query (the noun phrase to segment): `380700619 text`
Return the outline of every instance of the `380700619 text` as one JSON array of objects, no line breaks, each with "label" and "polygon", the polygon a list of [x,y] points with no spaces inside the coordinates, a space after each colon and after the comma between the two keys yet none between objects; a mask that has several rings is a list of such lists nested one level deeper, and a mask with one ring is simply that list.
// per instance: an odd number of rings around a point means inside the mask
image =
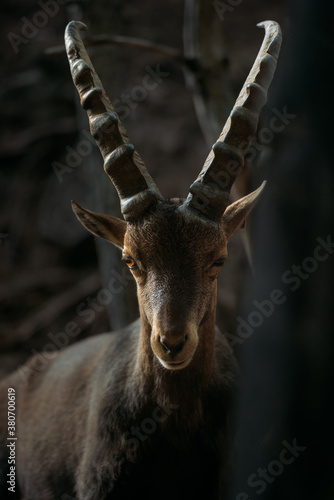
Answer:
[{"label": "380700619 text", "polygon": [[8,388],[8,438],[7,436],[8,443],[7,445],[9,453],[8,456],[9,472],[7,475],[8,490],[15,493],[16,481],[16,445],[17,437],[15,436],[16,430],[16,405],[15,388]]}]

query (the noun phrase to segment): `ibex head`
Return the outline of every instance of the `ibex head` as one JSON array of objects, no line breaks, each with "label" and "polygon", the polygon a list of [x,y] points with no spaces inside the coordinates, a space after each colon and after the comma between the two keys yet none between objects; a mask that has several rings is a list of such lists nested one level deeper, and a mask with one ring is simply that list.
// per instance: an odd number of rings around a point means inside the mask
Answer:
[{"label": "ibex head", "polygon": [[270,20],[261,24],[266,30],[265,38],[255,62],[218,140],[214,145],[199,176],[191,186],[189,195],[185,201],[166,201],[148,173],[141,159],[130,143],[124,128],[110,102],[97,75],[81,40],[78,30],[87,28],[80,22],[71,22],[66,29],[65,42],[73,79],[81,98],[81,104],[88,113],[91,131],[102,153],[105,170],[117,189],[124,220],[90,211],[73,202],[73,208],[79,220],[92,233],[109,241],[122,249],[123,257],[137,283],[142,326],[142,340],[164,367],[173,370],[185,368],[195,356],[205,356],[207,339],[203,337],[208,330],[214,330],[216,298],[216,280],[227,254],[227,240],[241,225],[258,198],[263,186],[239,200],[229,205],[228,199],[231,188],[244,163],[244,157],[251,139],[256,132],[260,111],[266,100],[266,96],[276,65],[281,39],[279,26]]}]

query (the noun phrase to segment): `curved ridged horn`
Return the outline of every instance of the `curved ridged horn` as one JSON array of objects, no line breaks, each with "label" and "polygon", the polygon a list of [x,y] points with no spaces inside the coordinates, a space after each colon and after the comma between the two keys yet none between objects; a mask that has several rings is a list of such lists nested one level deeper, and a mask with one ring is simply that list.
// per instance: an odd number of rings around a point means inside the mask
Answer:
[{"label": "curved ridged horn", "polygon": [[213,146],[196,181],[190,186],[188,198],[183,205],[199,212],[211,220],[219,222],[229,202],[228,200],[231,188],[237,176],[241,171],[244,164],[244,158],[251,139],[256,134],[260,112],[266,101],[268,89],[274,74],[282,40],[280,26],[275,21],[266,21],[257,25],[265,28],[265,36],[257,57],[237,99],[230,115],[217,141]]},{"label": "curved ridged horn", "polygon": [[114,184],[120,198],[122,214],[126,220],[134,219],[148,209],[156,204],[159,199],[163,200],[161,193],[148,173],[142,160],[130,142],[125,130],[107,95],[87,53],[78,31],[87,29],[86,25],[80,22],[71,21],[67,26],[65,32],[65,45],[73,80],[81,99],[81,104],[88,114],[91,133],[100,149],[104,162],[104,169]]}]

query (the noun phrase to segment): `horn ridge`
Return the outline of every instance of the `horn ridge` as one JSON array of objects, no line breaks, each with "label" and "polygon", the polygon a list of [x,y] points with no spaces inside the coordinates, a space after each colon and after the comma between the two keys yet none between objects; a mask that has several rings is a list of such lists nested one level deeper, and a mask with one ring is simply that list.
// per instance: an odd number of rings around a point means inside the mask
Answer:
[{"label": "horn ridge", "polygon": [[[264,39],[254,63],[217,141],[213,146],[196,181],[190,186],[188,198],[185,203],[186,207],[199,211],[208,218],[219,221],[228,204],[229,193],[236,178],[243,168],[244,160],[249,144],[257,129],[260,112],[267,99],[267,92],[275,71],[282,39],[280,27],[275,21],[265,21],[257,25],[265,29]],[[207,196],[208,190],[205,186],[210,186],[211,198]],[[214,199],[216,194],[218,201]]]},{"label": "horn ridge", "polygon": [[120,199],[122,214],[126,220],[130,220],[138,216],[163,198],[159,190],[147,170],[142,160],[130,142],[125,129],[108,97],[89,57],[82,41],[79,30],[86,30],[87,26],[83,23],[76,21],[71,21],[67,26],[65,32],[65,45],[73,81],[78,91],[83,109],[87,112],[91,132],[101,152],[105,165],[105,171],[115,186]]}]

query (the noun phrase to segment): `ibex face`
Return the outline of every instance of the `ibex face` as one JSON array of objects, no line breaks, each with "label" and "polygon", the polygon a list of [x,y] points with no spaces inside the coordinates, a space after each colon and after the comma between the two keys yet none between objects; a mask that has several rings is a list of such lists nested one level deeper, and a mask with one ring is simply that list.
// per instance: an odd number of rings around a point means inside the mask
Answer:
[{"label": "ibex face", "polygon": [[[213,147],[198,178],[191,186],[187,199],[180,204],[165,201],[128,138],[124,129],[106,94],[83,45],[78,29],[85,28],[81,23],[71,22],[66,29],[65,42],[73,79],[81,98],[81,102],[89,117],[91,131],[102,153],[105,170],[114,184],[119,194],[124,221],[84,209],[73,202],[74,212],[88,230],[120,247],[125,261],[136,279],[141,317],[141,332],[142,342],[149,344],[156,357],[165,368],[172,370],[185,368],[203,347],[202,333],[214,329],[216,297],[216,279],[227,253],[227,240],[243,223],[246,216],[258,199],[261,188],[230,205],[228,199],[232,184],[243,166],[245,153],[252,137],[256,131],[260,111],[266,99],[266,93],[275,69],[281,38],[279,26],[275,22],[268,21],[262,24],[267,32],[256,60],[217,142]],[[214,323],[208,328],[203,327],[209,322]]]},{"label": "ibex face", "polygon": [[73,207],[78,218],[91,232],[113,243],[122,249],[122,257],[136,280],[142,325],[143,342],[149,343],[154,354],[165,368],[173,370],[185,368],[191,361],[201,338],[201,333],[206,330],[200,327],[215,318],[217,276],[227,256],[227,240],[243,223],[246,213],[251,209],[261,189],[228,206],[220,222],[211,221],[186,207],[168,202],[159,201],[153,209],[134,222],[127,222],[108,216],[93,213],[73,202]]},{"label": "ibex face", "polygon": [[178,207],[162,203],[158,210],[142,222],[130,224],[125,235],[123,257],[136,280],[142,321],[147,323],[146,334],[150,336],[150,345],[155,355],[164,367],[170,369],[182,369],[190,363],[198,344],[200,333],[199,328],[209,313],[210,317],[215,307],[216,278],[227,255],[225,238],[218,224],[210,223],[184,211]]}]

